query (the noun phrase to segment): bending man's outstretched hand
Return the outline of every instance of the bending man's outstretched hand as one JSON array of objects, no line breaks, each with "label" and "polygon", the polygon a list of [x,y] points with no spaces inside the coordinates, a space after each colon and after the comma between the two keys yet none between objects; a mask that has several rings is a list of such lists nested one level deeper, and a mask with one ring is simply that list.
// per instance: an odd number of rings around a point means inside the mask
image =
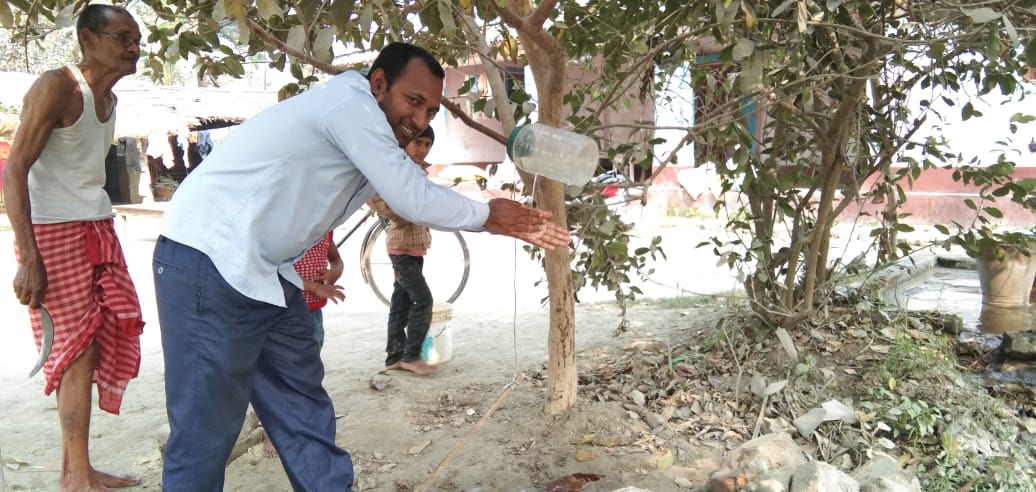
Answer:
[{"label": "bending man's outstretched hand", "polygon": [[489,216],[483,227],[490,233],[511,236],[542,248],[550,250],[560,246],[567,247],[571,241],[568,232],[549,219],[553,216],[550,212],[526,206],[512,200],[500,198],[489,200]]}]

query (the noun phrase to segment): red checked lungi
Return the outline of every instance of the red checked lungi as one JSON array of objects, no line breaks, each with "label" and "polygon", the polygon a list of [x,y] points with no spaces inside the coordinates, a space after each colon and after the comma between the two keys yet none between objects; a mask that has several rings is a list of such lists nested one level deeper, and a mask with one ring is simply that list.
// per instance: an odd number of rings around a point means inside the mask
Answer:
[{"label": "red checked lungi", "polygon": [[[49,395],[56,389],[66,368],[95,341],[101,353],[92,378],[98,387],[98,406],[109,413],[118,414],[127,383],[138,375],[140,360],[139,336],[144,328],[139,303],[113,224],[113,219],[99,221],[84,221],[53,224],[33,224],[35,237],[47,271],[48,286],[43,303],[54,321],[55,340],[51,352],[42,369],[46,379],[45,394]],[[29,309],[30,317],[37,348],[42,344],[42,328],[38,311]],[[14,252],[18,258],[17,244]]]}]

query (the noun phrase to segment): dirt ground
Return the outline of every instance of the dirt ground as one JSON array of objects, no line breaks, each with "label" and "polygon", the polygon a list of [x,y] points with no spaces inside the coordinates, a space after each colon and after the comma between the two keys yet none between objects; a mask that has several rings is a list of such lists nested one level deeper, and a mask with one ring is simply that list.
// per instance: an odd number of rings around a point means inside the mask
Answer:
[{"label": "dirt ground", "polygon": [[[548,315],[538,302],[546,287],[532,288],[538,268],[527,268],[529,260],[506,239],[476,234],[468,236],[474,268],[467,292],[455,303],[452,321],[454,356],[434,377],[422,378],[403,373],[389,373],[390,382],[383,391],[371,390],[370,381],[382,367],[386,311],[363,286],[347,288],[346,303],[325,308],[326,340],[322,355],[327,374],[324,382],[338,412],[338,443],[352,454],[358,471],[356,490],[407,490],[422,483],[486,413],[518,372],[525,380],[504,399],[496,412],[439,473],[431,490],[539,490],[551,482],[571,473],[595,473],[616,481],[654,490],[674,489],[674,474],[687,475],[682,466],[716,451],[712,448],[665,449],[670,455],[641,440],[648,426],[618,403],[595,401],[583,394],[574,412],[559,420],[543,415]],[[160,490],[161,460],[159,445],[166,432],[161,351],[149,270],[155,225],[139,219],[122,239],[148,324],[142,337],[143,361],[139,378],[131,382],[119,417],[94,410],[90,446],[96,468],[140,476],[144,484],[132,490]],[[5,490],[45,491],[55,489],[60,465],[59,431],[54,397],[44,397],[42,377],[25,378],[36,358],[25,311],[12,296],[0,295],[0,311],[6,320],[0,334],[0,416],[0,451],[5,462]],[[589,355],[615,354],[644,341],[662,340],[709,321],[688,315],[691,311],[639,305],[630,312],[630,332],[614,337],[618,312],[613,303],[595,302],[591,293],[577,309],[577,349],[581,373]],[[291,490],[279,461],[263,458],[261,444],[227,467],[226,490],[255,491]],[[7,247],[0,247],[0,280],[13,279],[13,262]],[[0,244],[12,244],[13,234],[0,231]],[[658,460],[675,458],[676,466],[656,467]],[[346,287],[358,284],[347,266]],[[606,438],[606,446],[594,445],[592,439]],[[500,272],[485,267],[496,263]]]},{"label": "dirt ground", "polygon": [[[380,370],[381,325],[350,326],[348,330],[329,330],[323,356],[327,371],[325,382],[338,412],[338,444],[351,452],[358,470],[357,490],[406,490],[426,480],[455,444],[460,442],[504,392],[517,365],[525,380],[505,398],[496,412],[440,473],[433,485],[442,490],[542,490],[546,484],[571,473],[594,473],[652,490],[674,489],[674,475],[688,475],[681,467],[655,468],[659,457],[646,446],[634,444],[649,429],[615,402],[594,402],[582,397],[574,413],[558,420],[543,415],[546,314],[527,311],[516,316],[467,315],[459,312],[453,320],[455,357],[433,377],[422,378],[404,373],[390,373],[386,389],[375,392],[368,382]],[[148,344],[140,377],[129,386],[121,417],[96,412],[91,432],[93,461],[98,468],[142,477],[144,484],[134,490],[160,490],[161,459],[158,448],[165,424],[161,363],[156,346]],[[42,379],[15,381],[5,377],[7,390],[0,397],[3,414],[2,448],[5,459],[21,469],[5,471],[7,490],[54,490],[60,461],[56,409],[53,398],[42,396]],[[617,353],[640,342],[650,342],[695,324],[685,310],[657,309],[647,306],[632,311],[632,331],[620,337],[612,337],[617,311],[609,305],[580,306],[578,316],[582,362],[601,352]],[[291,490],[279,461],[264,458],[260,444],[227,467],[227,490],[254,491]],[[609,447],[580,444],[586,437],[618,439],[629,445]],[[678,462],[690,463],[711,449],[684,450]],[[346,323],[347,313],[338,312],[328,321]],[[579,462],[587,456],[576,451],[592,452],[593,460]]]},{"label": "dirt ground", "polygon": [[[748,330],[751,322],[735,313],[741,306],[721,293],[736,283],[709,252],[690,247],[714,232],[703,225],[687,221],[657,224],[639,236],[645,241],[658,232],[670,259],[654,264],[651,279],[638,281],[646,295],[628,311],[629,330],[617,335],[618,311],[607,292],[581,292],[576,311],[576,346],[580,396],[575,409],[559,419],[543,414],[549,319],[540,302],[546,287],[535,285],[543,271],[510,241],[481,234],[467,234],[473,267],[467,290],[453,306],[452,331],[454,358],[430,378],[392,372],[383,390],[370,388],[382,367],[386,310],[365,287],[348,259],[357,257],[358,244],[345,247],[347,302],[325,309],[324,381],[338,413],[338,444],[352,453],[357,470],[356,491],[577,491],[552,485],[566,476],[604,476],[581,490],[597,492],[632,486],[656,492],[700,488],[722,454],[758,434],[790,429],[790,421],[832,399],[856,405],[866,420],[857,426],[825,424],[809,438],[799,440],[805,451],[848,472],[863,464],[872,449],[892,450],[912,473],[935,466],[926,485],[943,473],[958,473],[947,485],[924,490],[955,490],[975,479],[983,484],[1013,481],[1005,490],[1031,490],[1032,453],[1036,432],[1031,390],[1003,393],[979,382],[972,372],[988,363],[989,351],[958,346],[923,316],[865,303],[831,307],[791,332],[802,358],[793,363],[771,333]],[[90,444],[97,468],[141,477],[144,484],[131,490],[161,490],[161,443],[167,433],[160,344],[149,264],[155,233],[143,222],[133,223],[122,239],[146,318],[140,377],[129,385],[120,417],[95,411]],[[43,380],[25,378],[36,357],[25,311],[11,295],[0,295],[0,389],[0,442],[6,491],[54,491],[61,462],[55,400],[42,394]],[[261,443],[227,466],[226,491],[279,491],[291,489],[279,461],[264,457]],[[4,248],[14,237],[0,228],[0,280],[13,278],[13,260]],[[757,377],[762,387],[783,380],[788,386],[762,401],[753,395]],[[914,400],[936,409],[905,420],[901,407],[917,408]],[[939,442],[953,444],[954,461],[941,458]],[[523,382],[510,392],[505,388],[518,373]],[[478,424],[497,401],[500,406],[480,428]]]}]

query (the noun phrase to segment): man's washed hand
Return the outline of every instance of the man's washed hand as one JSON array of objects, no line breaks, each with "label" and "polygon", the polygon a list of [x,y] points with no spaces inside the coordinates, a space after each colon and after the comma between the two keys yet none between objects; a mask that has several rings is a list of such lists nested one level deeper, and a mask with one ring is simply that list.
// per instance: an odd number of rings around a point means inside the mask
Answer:
[{"label": "man's washed hand", "polygon": [[41,257],[19,264],[13,283],[15,293],[20,303],[28,306],[32,309],[38,309],[43,302],[48,283],[47,278],[47,273]]},{"label": "man's washed hand", "polygon": [[568,232],[549,219],[553,216],[550,212],[526,206],[512,200],[497,198],[489,201],[489,216],[484,225],[485,230],[491,233],[514,237],[539,247],[550,250],[560,246],[567,247],[571,241]]}]

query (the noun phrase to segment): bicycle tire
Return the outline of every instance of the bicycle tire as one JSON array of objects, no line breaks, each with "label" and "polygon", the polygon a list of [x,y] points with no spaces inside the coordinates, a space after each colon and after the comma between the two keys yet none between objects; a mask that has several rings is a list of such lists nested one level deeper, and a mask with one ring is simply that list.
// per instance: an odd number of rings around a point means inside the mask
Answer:
[{"label": "bicycle tire", "polygon": [[[461,294],[465,288],[470,274],[470,254],[463,236],[458,232],[445,232],[432,230],[433,244],[425,263],[426,276],[435,302],[453,303]],[[360,249],[361,275],[378,299],[388,307],[391,303],[393,284],[388,275],[392,268],[387,258],[387,251],[384,244],[386,225],[384,221],[378,220],[367,230]]]}]

